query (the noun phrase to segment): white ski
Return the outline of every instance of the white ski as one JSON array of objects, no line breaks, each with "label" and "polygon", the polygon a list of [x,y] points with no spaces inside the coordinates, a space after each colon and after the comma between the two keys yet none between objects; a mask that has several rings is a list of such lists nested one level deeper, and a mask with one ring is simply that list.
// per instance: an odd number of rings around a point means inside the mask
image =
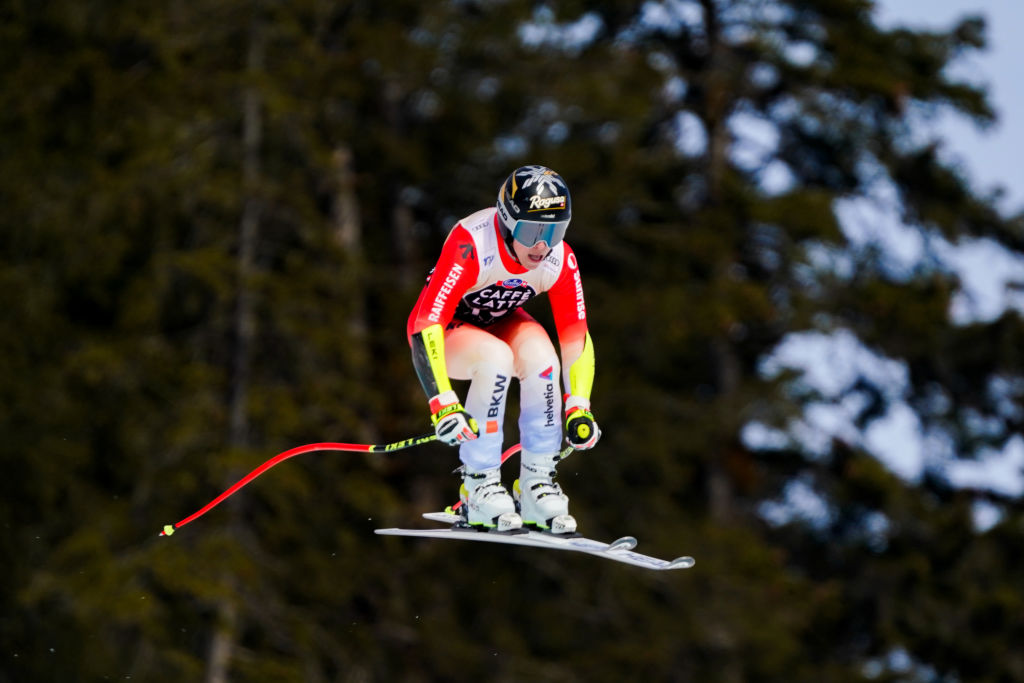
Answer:
[{"label": "white ski", "polygon": [[[546,548],[581,552],[616,561],[655,570],[687,569],[694,566],[695,560],[687,555],[670,561],[638,553],[632,550],[637,544],[636,538],[626,536],[609,544],[579,536],[561,537],[533,530],[523,530],[501,533],[477,531],[473,529],[455,526],[444,529],[412,529],[392,528],[375,530],[376,534],[387,535],[479,541]],[[444,512],[435,512],[422,515],[428,520],[456,525],[464,520],[460,515]]]}]

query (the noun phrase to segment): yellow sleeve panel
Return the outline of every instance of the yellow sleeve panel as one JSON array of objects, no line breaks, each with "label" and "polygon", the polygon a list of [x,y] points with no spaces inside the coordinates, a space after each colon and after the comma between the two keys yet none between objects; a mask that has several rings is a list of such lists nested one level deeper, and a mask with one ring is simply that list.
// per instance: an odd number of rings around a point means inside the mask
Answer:
[{"label": "yellow sleeve panel", "polygon": [[433,324],[412,335],[412,353],[414,366],[421,384],[428,398],[431,398],[452,389],[447,372],[445,357],[444,328],[439,324]]},{"label": "yellow sleeve panel", "polygon": [[595,371],[595,360],[593,342],[588,331],[584,341],[584,347],[580,355],[570,367],[569,374],[570,394],[576,396],[590,400]]}]

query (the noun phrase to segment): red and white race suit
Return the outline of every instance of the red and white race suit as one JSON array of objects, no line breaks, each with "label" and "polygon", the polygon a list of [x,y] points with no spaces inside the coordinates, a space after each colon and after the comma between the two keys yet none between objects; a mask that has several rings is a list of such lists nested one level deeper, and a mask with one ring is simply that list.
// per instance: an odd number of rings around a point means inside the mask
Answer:
[{"label": "red and white race suit", "polygon": [[[524,455],[553,455],[560,449],[562,397],[557,385],[560,374],[565,394],[573,396],[572,404],[588,407],[593,373],[593,355],[588,333],[582,281],[575,255],[564,240],[554,247],[540,265],[531,271],[518,263],[499,233],[495,208],[487,208],[462,219],[450,232],[437,262],[408,319],[407,332],[409,337],[435,324],[444,327],[444,358],[448,377],[471,380],[464,406],[480,427],[480,438],[461,444],[460,458],[471,472],[498,466],[503,442],[503,423],[507,393],[512,376],[520,381],[520,408],[519,429]],[[520,307],[543,292],[548,294],[562,357],[562,364],[545,329]]]}]

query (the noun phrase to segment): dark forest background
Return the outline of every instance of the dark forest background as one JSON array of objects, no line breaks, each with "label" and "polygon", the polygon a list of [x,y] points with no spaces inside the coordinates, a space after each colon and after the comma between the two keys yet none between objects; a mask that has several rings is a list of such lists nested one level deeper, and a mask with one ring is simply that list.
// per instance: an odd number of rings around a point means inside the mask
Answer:
[{"label": "dark forest background", "polygon": [[[790,439],[756,449],[741,435],[751,422],[783,431],[818,397],[789,373],[766,375],[760,364],[790,333],[848,331],[870,350],[907,368],[906,403],[965,460],[1002,445],[1022,428],[1024,321],[1014,309],[991,321],[955,325],[948,315],[958,277],[933,259],[894,273],[878,250],[851,251],[834,209],[886,182],[895,190],[902,222],[949,243],[982,237],[1024,254],[1024,218],[1002,216],[914,126],[914,113],[948,109],[983,126],[995,119],[984,92],[948,68],[985,44],[984,20],[970,16],[938,33],[880,29],[870,0],[504,1],[171,0],[151,3],[11,0],[0,4],[0,405],[3,519],[0,680],[7,681],[818,681],[1024,681],[1024,508],[1020,497],[957,487],[936,472],[907,482],[849,440],[834,439],[823,457]],[[266,459],[292,446],[319,441],[384,443],[431,430],[405,339],[405,318],[454,220],[494,202],[499,182],[524,162],[551,165],[571,183],[575,215],[568,239],[580,257],[597,357],[594,411],[605,433],[598,449],[565,462],[560,475],[583,531],[598,539],[637,535],[640,551],[664,557],[696,556],[692,571],[655,573],[579,555],[539,550],[376,537],[374,527],[428,525],[418,515],[450,504],[457,494],[456,452],[436,444],[388,455],[325,453],[290,459],[169,540],[156,536]],[[762,511],[796,480],[816,493],[830,512],[773,524]],[[859,428],[884,415],[892,394],[866,376],[854,385]],[[737,116],[767,125],[776,140],[756,162],[739,154]],[[971,513],[980,500],[1002,513],[997,524],[980,530]],[[822,268],[821,251],[846,255],[843,269]],[[528,309],[548,323],[544,300]]]}]

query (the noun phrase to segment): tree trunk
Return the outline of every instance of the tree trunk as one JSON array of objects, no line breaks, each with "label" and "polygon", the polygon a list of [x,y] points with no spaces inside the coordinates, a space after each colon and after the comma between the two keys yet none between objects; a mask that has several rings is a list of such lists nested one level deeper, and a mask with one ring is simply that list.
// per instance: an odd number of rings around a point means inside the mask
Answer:
[{"label": "tree trunk", "polygon": [[[251,356],[255,332],[254,293],[251,285],[261,217],[259,186],[261,177],[260,150],[262,143],[262,101],[257,87],[251,83],[246,86],[243,96],[243,206],[239,229],[237,260],[237,275],[238,287],[235,316],[233,321],[235,344],[229,400],[229,424],[228,445],[233,451],[250,447],[250,428],[247,407],[250,384]],[[240,611],[234,591],[227,591],[217,604],[217,621],[210,645],[208,665],[205,678],[208,683],[226,683],[229,679],[229,673],[239,631]],[[250,77],[263,71],[265,50],[257,5],[251,19],[245,70]],[[238,525],[237,506],[229,506],[229,528]],[[231,585],[231,577],[224,576],[224,585]]]},{"label": "tree trunk", "polygon": [[711,0],[702,0],[707,38],[708,62],[702,74],[704,94],[703,110],[700,115],[706,127],[708,142],[706,158],[706,168],[708,192],[708,199],[713,207],[721,202],[723,184],[727,162],[729,135],[727,120],[730,104],[729,68],[726,57],[726,50],[721,42],[720,25],[715,2]]},{"label": "tree trunk", "polygon": [[[728,80],[729,66],[721,36],[717,4],[712,0],[701,0],[707,34],[708,61],[704,74],[704,107],[701,113],[709,137],[706,160],[707,198],[711,215],[718,219],[721,210],[723,185],[728,162],[729,135],[728,124],[731,94]],[[708,491],[710,515],[718,524],[727,525],[733,513],[734,490],[725,464],[726,450],[724,445],[716,449],[708,463],[706,487]],[[716,367],[716,401],[719,406],[734,404],[740,380],[739,363],[724,330],[709,342]],[[730,682],[743,680],[743,667],[739,664],[737,636],[729,624],[719,624],[711,633],[712,643],[722,664],[719,671],[720,680]],[[723,263],[716,271],[716,277],[726,277],[730,263]]]},{"label": "tree trunk", "polygon": [[[367,315],[367,270],[364,260],[363,227],[356,183],[356,173],[354,169],[354,155],[348,145],[335,148],[332,156],[334,196],[331,211],[335,240],[344,251],[346,261],[355,271],[355,280],[360,294],[353,293],[348,299],[348,305],[352,307],[348,314],[347,327],[348,339],[346,345],[351,351],[349,358],[349,375],[357,386],[368,387],[372,382],[371,370],[370,327]],[[375,442],[376,435],[372,428],[372,420],[367,419],[360,422],[355,436],[362,441]]]},{"label": "tree trunk", "polygon": [[[727,122],[729,108],[726,67],[716,4],[711,0],[702,0],[707,38],[708,61],[703,73],[704,85],[704,100],[701,115],[709,136],[705,171],[707,178],[709,214],[718,219],[722,188],[727,163],[729,136]],[[719,404],[730,404],[739,384],[738,362],[723,331],[711,343],[711,351],[716,367],[716,391]],[[708,478],[707,483],[710,511],[713,519],[724,522],[731,514],[733,492],[720,454],[708,463]],[[731,263],[719,263],[715,277],[726,277]]]},{"label": "tree trunk", "polygon": [[[734,496],[733,485],[724,461],[726,451],[723,445],[708,463],[708,481],[709,511],[712,519],[720,523],[727,524],[733,513],[733,500]],[[734,398],[739,389],[740,373],[739,362],[729,340],[721,333],[710,342],[716,368],[717,400],[719,404],[729,406],[735,403]],[[726,411],[718,411],[720,415]]]},{"label": "tree trunk", "polygon": [[353,154],[349,147],[342,146],[335,149],[332,156],[334,169],[336,190],[332,210],[333,227],[336,241],[346,252],[356,257],[362,253],[362,231],[361,216],[356,189]]},{"label": "tree trunk", "polygon": [[231,598],[225,598],[219,603],[217,611],[217,621],[209,652],[208,666],[205,679],[206,683],[227,683],[229,670],[235,644],[239,616],[237,603]]}]

